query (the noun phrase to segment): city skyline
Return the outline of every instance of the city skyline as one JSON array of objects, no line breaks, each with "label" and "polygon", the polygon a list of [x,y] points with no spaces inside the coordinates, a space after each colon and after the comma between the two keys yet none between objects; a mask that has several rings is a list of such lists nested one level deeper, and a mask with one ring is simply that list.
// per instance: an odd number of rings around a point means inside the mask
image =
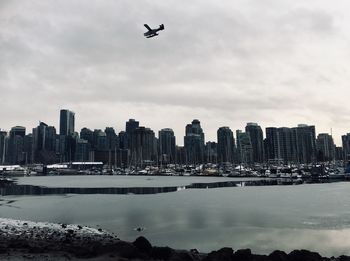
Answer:
[{"label": "city skyline", "polygon": [[112,126],[93,130],[86,126],[79,131],[75,127],[75,112],[67,109],[61,109],[59,115],[59,133],[55,127],[40,121],[37,127],[27,131],[25,126],[13,126],[9,132],[0,130],[0,163],[18,164],[39,163],[47,164],[52,163],[79,161],[102,162],[109,165],[112,163],[121,167],[130,166],[140,166],[159,164],[189,164],[193,165],[206,163],[233,164],[282,164],[296,164],[323,162],[330,162],[334,160],[348,160],[350,155],[349,143],[350,132],[342,136],[342,147],[337,147],[331,135],[327,133],[316,134],[316,128],[312,125],[300,124],[292,128],[280,127],[270,127],[265,129],[265,136],[260,124],[250,122],[246,124],[244,132],[238,129],[235,137],[231,128],[226,126],[218,128],[216,141],[205,140],[205,133],[199,120],[195,119],[185,125],[184,146],[178,146],[182,138],[176,136],[171,128],[161,128],[156,138],[155,131],[132,118],[125,122],[125,130],[115,130]]},{"label": "city skyline", "polygon": [[[73,125],[75,125],[75,132],[80,133],[81,130],[85,128],[92,130],[100,130],[104,131],[106,127],[107,128],[113,128],[117,134],[122,131],[126,131],[126,123],[131,120],[137,120],[138,126],[148,128],[154,131],[158,135],[154,135],[159,138],[158,132],[164,129],[169,129],[173,130],[175,137],[178,137],[176,140],[176,145],[180,146],[184,146],[184,139],[179,137],[186,137],[186,126],[187,122],[194,120],[199,120],[205,135],[204,142],[217,142],[217,132],[219,129],[228,127],[230,129],[234,132],[238,130],[245,130],[246,126],[253,125],[257,124],[262,130],[263,138],[267,138],[266,129],[271,128],[292,128],[300,126],[300,125],[315,126],[316,130],[316,136],[319,134],[327,134],[331,135],[331,132],[319,132],[317,126],[311,124],[303,123],[299,123],[294,126],[270,126],[266,127],[262,126],[259,122],[246,122],[245,125],[243,123],[241,128],[236,128],[226,124],[217,127],[213,138],[209,138],[205,127],[202,126],[207,126],[203,120],[196,118],[190,119],[181,126],[183,130],[183,135],[178,135],[175,129],[177,128],[170,126],[164,126],[159,129],[154,129],[147,123],[139,119],[127,118],[124,122],[120,128],[108,124],[101,126],[95,128],[90,126],[84,126],[80,127],[81,125],[75,121]],[[23,127],[26,129],[26,133],[32,133],[32,130],[42,123],[48,124],[49,126],[53,126],[57,131],[58,135],[60,131],[60,127],[61,113],[59,113],[58,122],[56,125],[51,122],[39,120],[35,125],[35,123],[31,124],[35,127],[31,128],[20,124],[15,124],[7,129],[2,127],[0,124],[0,131],[6,131],[8,134],[12,127]],[[338,138],[340,144],[337,143],[337,137],[332,136],[334,140],[335,146],[342,146],[342,140],[341,136],[348,134],[350,131],[343,134]],[[75,111],[65,108],[60,111],[67,111],[73,113],[73,117],[77,115]],[[234,139],[236,139],[236,134],[233,135]],[[79,115],[77,116],[78,120],[79,120]]]},{"label": "city skyline", "polygon": [[[58,3],[37,1],[4,1],[0,5],[0,51],[3,55],[0,64],[1,119],[3,128],[7,129],[18,124],[33,128],[37,119],[57,126],[56,111],[63,107],[72,109],[79,116],[77,128],[88,126],[95,128],[106,125],[119,129],[127,118],[142,119],[152,129],[158,130],[164,127],[172,127],[178,137],[184,134],[182,124],[194,118],[201,119],[208,138],[213,141],[218,127],[227,125],[234,129],[243,129],[244,122],[258,122],[263,128],[278,125],[289,127],[304,123],[316,125],[319,133],[333,131],[336,143],[340,145],[340,136],[349,131],[350,112],[347,103],[349,77],[347,72],[349,51],[348,30],[350,19],[347,13],[350,3],[344,0],[338,1],[336,5],[324,0],[311,1],[273,0],[267,2],[234,0],[219,3],[207,0],[181,4],[177,1],[143,1],[136,3],[128,1],[117,1],[91,2],[88,6],[82,1],[71,2],[63,0]],[[157,39],[143,39],[144,23],[155,25],[163,23],[167,29]]]}]

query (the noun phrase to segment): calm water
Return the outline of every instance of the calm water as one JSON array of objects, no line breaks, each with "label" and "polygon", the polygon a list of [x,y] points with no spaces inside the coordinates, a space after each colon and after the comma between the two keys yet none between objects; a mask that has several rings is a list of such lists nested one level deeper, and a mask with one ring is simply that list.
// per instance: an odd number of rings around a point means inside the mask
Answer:
[{"label": "calm water", "polygon": [[[41,221],[76,223],[109,229],[124,240],[133,240],[140,235],[145,235],[154,245],[168,245],[175,248],[196,248],[203,252],[227,246],[235,248],[250,248],[257,253],[268,253],[276,249],[287,251],[303,248],[317,251],[326,256],[346,254],[350,255],[350,183],[344,182],[321,184],[310,184],[278,186],[241,186],[244,179],[187,177],[141,177],[119,176],[58,176],[54,177],[37,177],[19,178],[17,189],[6,191],[2,188],[0,199],[0,217],[5,217]],[[135,231],[135,227],[144,227],[145,231],[139,232]],[[123,193],[117,193],[121,188]]]}]

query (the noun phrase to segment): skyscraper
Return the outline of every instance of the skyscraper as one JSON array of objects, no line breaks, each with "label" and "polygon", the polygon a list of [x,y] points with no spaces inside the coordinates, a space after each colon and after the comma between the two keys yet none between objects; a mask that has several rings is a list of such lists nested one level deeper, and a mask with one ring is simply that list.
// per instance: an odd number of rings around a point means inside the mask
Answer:
[{"label": "skyscraper", "polygon": [[279,143],[279,139],[278,130],[276,127],[270,127],[266,128],[266,138],[265,155],[268,162],[275,161],[279,161],[279,160],[281,157],[281,148]]},{"label": "skyscraper", "polygon": [[9,133],[8,149],[7,158],[7,162],[11,164],[19,164],[24,162],[23,147],[24,143],[24,137],[26,132],[26,128],[21,126],[16,126],[12,128],[11,129]]},{"label": "skyscraper", "polygon": [[173,130],[169,128],[165,128],[159,131],[159,153],[160,161],[163,163],[175,163],[176,143],[175,136]]},{"label": "skyscraper", "polygon": [[2,130],[0,130],[0,164],[5,164],[6,150],[6,144],[7,132]]},{"label": "skyscraper", "polygon": [[299,124],[298,127],[292,128],[293,132],[293,143],[296,144],[296,158],[298,163],[311,163],[316,161],[316,145],[315,130],[315,126],[310,126],[303,124]]},{"label": "skyscraper", "polygon": [[186,134],[184,138],[184,145],[186,152],[186,160],[187,164],[196,164],[203,163],[204,161],[204,133],[200,125],[200,121],[196,119],[194,120],[193,120],[191,124],[186,125]]},{"label": "skyscraper", "polygon": [[139,127],[139,122],[134,119],[130,119],[126,122],[126,126],[125,130],[126,136],[123,138],[125,139],[128,147],[126,148],[131,149],[132,139],[132,134],[135,129]]},{"label": "skyscraper", "polygon": [[291,128],[283,127],[279,128],[278,129],[278,141],[280,157],[283,160],[285,164],[290,163],[296,163],[297,161],[297,154],[296,145],[293,141],[293,132]]},{"label": "skyscraper", "polygon": [[241,131],[242,130],[237,130],[236,133],[237,143],[238,159],[240,163],[245,164],[252,164],[253,162],[253,152],[251,140],[249,134],[246,133]]},{"label": "skyscraper", "polygon": [[208,141],[205,146],[205,162],[208,163],[217,163],[218,161],[218,156],[217,151],[218,153],[217,144],[216,142],[212,142]]},{"label": "skyscraper", "polygon": [[53,163],[57,161],[56,152],[56,131],[55,127],[51,126],[49,126],[46,124],[42,122],[41,121],[37,127],[33,129],[33,143],[32,143],[34,155],[34,162],[39,163],[44,163],[46,164]]},{"label": "skyscraper", "polygon": [[80,138],[85,140],[89,142],[88,143],[92,146],[94,142],[93,131],[87,128],[82,128],[80,132]]},{"label": "skyscraper", "polygon": [[251,142],[253,153],[253,162],[256,163],[260,163],[264,162],[264,150],[263,137],[263,133],[261,127],[256,123],[247,123],[246,127],[245,128],[247,134],[249,135]]},{"label": "skyscraper", "polygon": [[332,136],[326,133],[319,133],[316,140],[317,155],[316,153],[317,159],[317,161],[325,162],[326,161],[330,161],[334,160],[335,152],[335,144],[334,144]]},{"label": "skyscraper", "polygon": [[217,132],[217,152],[218,162],[221,163],[227,163],[227,162],[231,163],[233,162],[233,158],[234,148],[235,147],[233,133],[229,127],[220,127]]},{"label": "skyscraper", "polygon": [[142,127],[137,127],[132,133],[131,142],[132,140],[131,149],[131,165],[142,166],[146,164],[150,164],[156,160],[156,155],[157,151],[155,135],[152,129]]},{"label": "skyscraper", "polygon": [[284,127],[278,128],[274,127],[266,128],[266,137],[265,156],[268,162],[273,163],[284,163],[286,164],[292,162],[296,162],[294,155],[296,155],[296,150],[294,145],[292,141],[292,129]]},{"label": "skyscraper", "polygon": [[71,111],[65,109],[61,109],[63,110],[60,110],[60,135],[69,136],[67,135],[72,135],[74,134],[75,126],[75,113]]},{"label": "skyscraper", "polygon": [[343,157],[345,162],[348,163],[350,159],[350,133],[345,134],[347,135],[342,135],[342,142],[343,152],[344,156]]}]

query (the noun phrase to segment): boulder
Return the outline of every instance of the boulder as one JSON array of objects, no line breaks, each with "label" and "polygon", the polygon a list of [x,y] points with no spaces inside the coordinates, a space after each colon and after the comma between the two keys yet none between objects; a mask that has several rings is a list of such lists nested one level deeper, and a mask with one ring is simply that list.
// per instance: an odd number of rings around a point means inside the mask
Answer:
[{"label": "boulder", "polygon": [[168,247],[153,247],[151,253],[151,257],[155,259],[165,260],[169,260],[172,255],[173,255],[174,251],[172,248]]},{"label": "boulder", "polygon": [[320,255],[320,254],[316,252],[312,252],[307,250],[295,250],[288,254],[288,260],[291,261],[322,261],[323,259]]},{"label": "boulder", "polygon": [[151,254],[152,250],[152,246],[150,242],[144,237],[143,236],[139,236],[133,243],[133,245],[140,251],[144,253]]},{"label": "boulder", "polygon": [[233,260],[236,261],[242,261],[251,260],[252,256],[251,250],[249,249],[240,249],[236,251],[233,255]]},{"label": "boulder", "polygon": [[340,255],[342,256],[340,256],[334,260],[341,261],[350,261],[350,257],[348,256]]},{"label": "boulder", "polygon": [[141,254],[137,247],[130,243],[129,243],[121,241],[114,244],[114,251],[118,253],[121,257],[128,258],[140,258],[140,257],[144,258],[144,255]]},{"label": "boulder", "polygon": [[204,260],[207,261],[229,261],[233,260],[233,254],[234,252],[232,248],[225,247],[225,248],[218,249],[220,250],[210,252]]},{"label": "boulder", "polygon": [[273,252],[268,256],[269,258],[269,260],[274,261],[288,261],[288,256],[285,252],[277,250]]},{"label": "boulder", "polygon": [[194,258],[194,257],[191,253],[187,252],[183,252],[175,251],[177,252],[173,252],[172,256],[170,257],[169,261],[194,261],[199,259]]}]

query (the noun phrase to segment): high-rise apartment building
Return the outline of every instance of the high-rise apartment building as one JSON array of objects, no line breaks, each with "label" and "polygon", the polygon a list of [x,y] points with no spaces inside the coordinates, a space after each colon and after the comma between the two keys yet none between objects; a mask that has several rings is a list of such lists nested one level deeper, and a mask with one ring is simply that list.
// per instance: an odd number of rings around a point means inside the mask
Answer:
[{"label": "high-rise apartment building", "polygon": [[26,131],[26,128],[21,126],[14,126],[16,127],[12,127],[9,133],[8,148],[7,159],[7,163],[12,164],[20,164],[24,162],[25,158],[24,154],[23,153],[24,149],[23,147],[24,143],[24,139]]},{"label": "high-rise apartment building", "polygon": [[342,135],[342,139],[343,155],[344,155],[343,158],[346,163],[348,163],[350,160],[350,133],[345,134],[347,135]]},{"label": "high-rise apartment building", "polygon": [[168,128],[165,128],[159,131],[159,160],[163,163],[175,163],[176,153],[176,141],[174,133],[172,129]]},{"label": "high-rise apartment building", "polygon": [[334,160],[335,156],[335,145],[332,136],[326,133],[319,133],[316,140],[316,144],[317,154],[316,152],[317,161],[323,162],[327,161],[331,161]]},{"label": "high-rise apartment building", "polygon": [[303,124],[299,124],[298,127],[292,128],[293,132],[292,142],[295,144],[296,148],[296,157],[297,163],[306,163],[306,164],[315,162],[316,160],[316,143],[315,130],[315,126],[310,126]]},{"label": "high-rise apartment building", "polygon": [[49,126],[46,124],[42,122],[41,121],[37,127],[33,129],[33,139],[32,143],[34,156],[34,162],[37,163],[43,163],[47,164],[56,162],[57,161],[56,152],[56,131],[55,127],[51,126]]},{"label": "high-rise apartment building", "polygon": [[139,121],[137,121],[134,119],[129,119],[126,123],[125,134],[126,134],[124,138],[126,142],[128,150],[129,149],[131,149],[132,139],[132,135],[133,131],[137,129],[139,126]]},{"label": "high-rise apartment building", "polygon": [[246,127],[245,128],[246,133],[249,135],[251,142],[253,153],[253,162],[258,163],[263,163],[264,161],[264,150],[263,137],[263,133],[261,127],[256,123],[247,123]]},{"label": "high-rise apartment building", "polygon": [[238,159],[239,163],[247,165],[248,164],[252,164],[253,162],[253,150],[251,141],[250,136],[249,134],[241,131],[242,130],[237,130],[236,132],[237,146]]},{"label": "high-rise apartment building", "polygon": [[63,110],[60,110],[60,135],[68,136],[69,135],[73,135],[75,130],[75,113],[71,111],[65,109],[61,109]]},{"label": "high-rise apartment building", "polygon": [[7,133],[6,131],[0,130],[0,164],[5,164],[6,153],[6,149]]},{"label": "high-rise apartment building", "polygon": [[130,157],[131,165],[139,166],[143,166],[154,163],[157,159],[156,160],[157,149],[157,145],[154,132],[151,129],[143,127],[138,127],[132,132],[131,141],[132,141],[131,146],[131,153]]},{"label": "high-rise apartment building", "polygon": [[196,119],[194,120],[193,120],[191,124],[186,125],[186,134],[184,138],[184,145],[186,152],[186,163],[189,164],[199,164],[204,162],[204,133],[201,127],[200,122],[200,121]]},{"label": "high-rise apartment building", "polygon": [[228,127],[220,127],[217,132],[217,154],[218,162],[221,163],[232,163],[234,158],[234,154],[235,144],[232,130]]}]

